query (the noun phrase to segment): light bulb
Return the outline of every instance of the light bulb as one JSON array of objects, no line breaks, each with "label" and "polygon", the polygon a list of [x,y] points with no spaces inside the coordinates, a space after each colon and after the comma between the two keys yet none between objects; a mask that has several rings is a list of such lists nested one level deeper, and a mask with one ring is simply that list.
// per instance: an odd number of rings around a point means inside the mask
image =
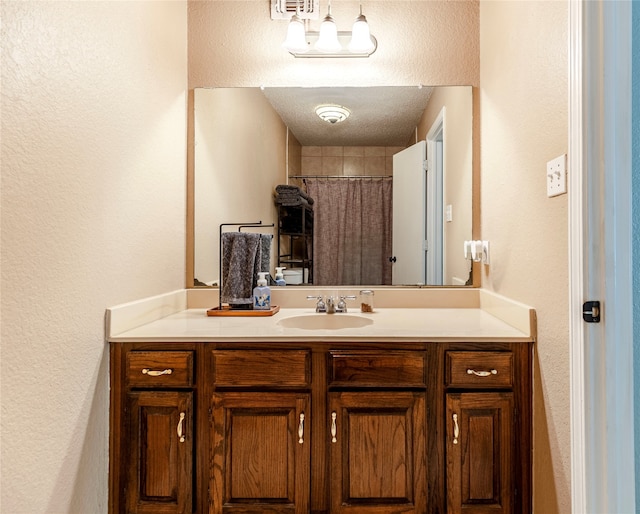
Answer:
[{"label": "light bulb", "polygon": [[340,52],[342,48],[338,40],[337,31],[337,27],[334,20],[331,15],[330,7],[329,5],[329,10],[320,27],[320,31],[318,39],[315,45],[316,50],[325,53],[335,53]]},{"label": "light bulb", "polygon": [[282,45],[286,50],[292,53],[306,53],[309,49],[306,39],[306,34],[304,24],[297,14],[294,14],[288,26],[287,36]]},{"label": "light bulb", "polygon": [[369,27],[366,18],[361,12],[355,21],[352,30],[352,37],[348,47],[350,52],[357,53],[370,53],[376,48],[371,38]]}]

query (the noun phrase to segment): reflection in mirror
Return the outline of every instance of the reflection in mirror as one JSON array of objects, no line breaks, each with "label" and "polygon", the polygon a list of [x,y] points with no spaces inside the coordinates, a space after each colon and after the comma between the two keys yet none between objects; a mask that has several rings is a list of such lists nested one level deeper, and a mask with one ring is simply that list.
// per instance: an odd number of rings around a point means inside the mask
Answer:
[{"label": "reflection in mirror", "polygon": [[[463,285],[471,283],[471,265],[463,256],[463,241],[472,238],[472,94],[470,86],[427,87],[389,87],[354,88],[229,88],[195,89],[194,96],[194,275],[196,285],[218,284],[219,225],[223,223],[275,223],[272,251],[270,272],[275,276],[275,266],[287,266],[292,281],[306,281],[315,285]],[[314,200],[307,210],[305,238],[278,237],[279,220],[285,213],[275,187],[285,184],[295,185]],[[333,103],[347,108],[351,115],[341,123],[326,123],[315,114],[316,106]]]}]

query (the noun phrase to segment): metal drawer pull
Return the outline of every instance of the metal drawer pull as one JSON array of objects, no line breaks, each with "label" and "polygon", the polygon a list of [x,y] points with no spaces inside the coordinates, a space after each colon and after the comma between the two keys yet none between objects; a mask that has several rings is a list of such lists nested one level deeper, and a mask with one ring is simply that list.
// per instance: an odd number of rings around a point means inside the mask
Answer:
[{"label": "metal drawer pull", "polygon": [[172,369],[166,369],[161,371],[157,370],[150,370],[149,368],[145,368],[143,369],[142,370],[142,374],[155,377],[165,375],[170,375],[174,372],[173,371]]},{"label": "metal drawer pull", "polygon": [[467,374],[472,375],[474,375],[480,377],[487,377],[491,375],[497,375],[498,371],[496,369],[492,369],[489,371],[478,371],[471,369],[467,369]]},{"label": "metal drawer pull", "polygon": [[458,416],[455,412],[452,417],[453,417],[454,429],[454,435],[453,444],[458,444],[459,433]]},{"label": "metal drawer pull", "polygon": [[177,427],[177,433],[179,440],[181,443],[185,442],[185,437],[183,434],[183,424],[185,417],[185,412],[181,412],[180,414],[179,421]]},{"label": "metal drawer pull", "polygon": [[337,440],[337,414],[335,411],[331,413],[331,438],[332,436],[331,442],[336,444]]},{"label": "metal drawer pull", "polygon": [[298,435],[299,438],[298,443],[303,445],[304,441],[304,422],[305,416],[302,412],[299,416],[299,420]]}]

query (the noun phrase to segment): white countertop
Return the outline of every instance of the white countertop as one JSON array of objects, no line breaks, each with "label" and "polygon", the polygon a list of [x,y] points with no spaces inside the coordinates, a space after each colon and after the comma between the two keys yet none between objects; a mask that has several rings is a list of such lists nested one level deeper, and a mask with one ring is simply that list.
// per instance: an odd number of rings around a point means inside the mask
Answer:
[{"label": "white countertop", "polygon": [[[360,313],[355,307],[347,314],[340,313],[332,314],[315,313],[313,306],[306,308],[282,308],[274,316],[252,317],[207,317],[205,308],[188,308],[186,296],[182,299],[180,291],[112,308],[107,311],[107,342],[215,342],[230,341],[265,342],[306,341],[383,342],[392,340],[396,342],[479,341],[535,341],[535,315],[532,309],[519,304],[502,303],[498,309],[495,305],[495,297],[484,303],[492,308],[486,309],[481,307],[409,308],[376,308],[374,313]],[[278,323],[283,319],[295,316],[356,316],[371,320],[370,324],[358,328],[320,329],[311,330],[285,327]],[[507,311],[509,316],[501,316]]]}]

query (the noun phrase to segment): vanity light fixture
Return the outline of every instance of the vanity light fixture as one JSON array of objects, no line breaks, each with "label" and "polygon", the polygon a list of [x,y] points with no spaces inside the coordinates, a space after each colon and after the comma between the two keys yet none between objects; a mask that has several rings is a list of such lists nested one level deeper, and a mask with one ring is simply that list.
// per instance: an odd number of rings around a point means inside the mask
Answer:
[{"label": "vanity light fixture", "polygon": [[323,105],[319,105],[315,110],[316,113],[322,120],[332,124],[339,123],[347,119],[350,114],[350,110],[345,107],[339,105],[333,104],[325,104]]},{"label": "vanity light fixture", "polygon": [[305,31],[305,23],[299,15],[298,8],[290,20],[286,39],[282,46],[295,57],[321,57],[325,58],[342,57],[369,57],[377,48],[377,41],[370,32],[368,22],[362,11],[362,3],[360,3],[360,13],[353,24],[352,31],[338,31],[335,21],[331,14],[331,4],[329,0],[327,14],[322,21],[319,32]]}]

